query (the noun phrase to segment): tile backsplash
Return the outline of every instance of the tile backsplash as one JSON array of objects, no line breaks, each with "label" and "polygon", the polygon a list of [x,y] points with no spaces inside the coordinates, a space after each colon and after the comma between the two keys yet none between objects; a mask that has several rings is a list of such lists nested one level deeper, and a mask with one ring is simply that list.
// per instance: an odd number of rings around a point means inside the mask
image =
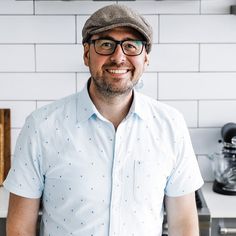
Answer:
[{"label": "tile backsplash", "polygon": [[15,146],[16,139],[27,115],[37,108],[55,100],[81,90],[89,76],[88,70],[83,63],[83,52],[81,32],[84,23],[89,15],[99,8],[112,3],[127,5],[143,14],[152,25],[154,29],[154,43],[150,58],[150,64],[140,81],[139,88],[141,92],[175,107],[183,113],[189,128],[195,152],[198,158],[202,173],[206,181],[212,180],[213,176],[210,170],[210,164],[206,156],[219,149],[220,129],[226,122],[236,122],[236,15],[230,15],[230,5],[236,5],[236,0],[199,0],[127,1],[55,1],[24,1],[6,0],[0,2],[0,108],[12,108],[12,154]]}]

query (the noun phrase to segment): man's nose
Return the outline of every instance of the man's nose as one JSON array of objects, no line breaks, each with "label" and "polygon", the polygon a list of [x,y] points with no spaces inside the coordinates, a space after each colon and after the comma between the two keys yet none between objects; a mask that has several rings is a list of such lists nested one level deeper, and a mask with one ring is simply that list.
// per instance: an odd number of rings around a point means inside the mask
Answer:
[{"label": "man's nose", "polygon": [[111,61],[116,62],[118,64],[124,62],[126,60],[126,56],[123,51],[121,45],[117,45],[117,46],[114,52],[111,56]]}]

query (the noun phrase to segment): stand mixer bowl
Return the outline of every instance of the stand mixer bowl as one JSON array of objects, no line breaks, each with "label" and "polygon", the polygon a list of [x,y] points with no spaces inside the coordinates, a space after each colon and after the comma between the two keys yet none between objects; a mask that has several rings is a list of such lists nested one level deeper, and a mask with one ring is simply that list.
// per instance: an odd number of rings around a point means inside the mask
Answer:
[{"label": "stand mixer bowl", "polygon": [[221,151],[208,156],[212,163],[212,167],[215,179],[213,186],[213,190],[216,192],[223,194],[230,195],[236,195],[236,123],[227,123],[227,124],[223,126],[221,130],[221,134],[223,139],[223,146]]},{"label": "stand mixer bowl", "polygon": [[225,187],[236,190],[236,157],[227,157],[226,154],[222,153],[214,153],[214,154],[210,156],[210,158],[212,162],[212,167],[214,175],[215,178],[218,183],[225,185]]}]

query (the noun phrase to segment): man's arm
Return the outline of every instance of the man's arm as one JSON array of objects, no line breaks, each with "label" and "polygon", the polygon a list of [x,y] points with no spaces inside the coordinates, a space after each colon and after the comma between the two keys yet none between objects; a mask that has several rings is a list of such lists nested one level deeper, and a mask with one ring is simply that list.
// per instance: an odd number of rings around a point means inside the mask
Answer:
[{"label": "man's arm", "polygon": [[33,199],[21,197],[17,195],[11,193],[10,196],[8,212],[7,221],[7,225],[6,229],[7,233],[7,236],[34,236],[36,235],[36,231],[38,215],[39,207],[40,203],[40,199]]},{"label": "man's arm", "polygon": [[199,236],[199,231],[198,218],[195,199],[195,193],[191,193],[186,195],[178,197],[168,197],[167,195],[165,200],[166,206],[167,216],[168,226],[168,230],[169,236]]}]

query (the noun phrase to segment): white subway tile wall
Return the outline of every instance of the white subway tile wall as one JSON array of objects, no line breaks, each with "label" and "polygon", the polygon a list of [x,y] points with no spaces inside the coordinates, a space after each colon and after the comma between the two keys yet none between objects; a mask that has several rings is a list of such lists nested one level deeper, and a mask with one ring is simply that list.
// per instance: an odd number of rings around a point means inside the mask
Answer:
[{"label": "white subway tile wall", "polygon": [[5,108],[10,108],[11,110],[11,127],[14,129],[20,129],[23,125],[25,121],[25,119],[31,112],[35,110],[36,106],[35,102],[33,101],[14,100],[10,101],[11,100],[5,100],[7,101],[2,100],[4,101],[0,101],[0,108],[4,109]]},{"label": "white subway tile wall", "polygon": [[75,21],[73,16],[13,16],[0,16],[0,33],[1,31],[0,43],[13,43],[20,44],[18,43],[28,44],[32,43],[36,44],[41,43],[75,43]]},{"label": "white subway tile wall", "polygon": [[33,72],[35,69],[35,58],[34,45],[22,45],[18,44],[14,45],[8,44],[4,43],[6,44],[0,44],[0,72]]},{"label": "white subway tile wall", "polygon": [[102,1],[96,2],[84,0],[70,1],[53,1],[46,0],[42,1],[35,1],[35,14],[40,15],[48,14],[53,15],[59,15],[57,14],[64,15],[80,15],[78,14],[85,15],[89,15],[91,14],[98,9],[104,6],[117,3],[115,2],[117,1]]},{"label": "white subway tile wall", "polygon": [[236,4],[236,0],[203,0],[201,4],[201,13],[204,14],[229,14],[230,10],[230,6]]},{"label": "white subway tile wall", "polygon": [[234,100],[236,95],[235,93],[236,79],[236,73],[206,73],[202,72],[192,73],[178,73],[160,73],[159,76],[159,87],[158,85],[160,99],[167,99],[198,100],[204,100],[213,99],[217,100],[222,99]]},{"label": "white subway tile wall", "polygon": [[[224,42],[221,44],[204,44],[200,45],[200,67],[201,71],[215,71],[220,72],[224,71],[228,72],[230,71],[235,72],[236,70],[236,43],[231,43],[225,44]],[[236,25],[236,21],[235,21],[234,25]],[[236,19],[236,15],[235,18]]]},{"label": "white subway tile wall", "polygon": [[76,92],[76,78],[75,73],[0,73],[0,100],[15,100],[19,101],[22,100],[26,101],[39,100],[54,100],[68,95]]},{"label": "white subway tile wall", "polygon": [[5,1],[0,1],[0,14],[4,14],[2,15],[9,14],[7,15],[14,14],[27,14],[32,15],[34,11],[33,6],[33,0],[24,1],[22,2],[18,1],[18,2],[14,0],[3,0]]},{"label": "white subway tile wall", "polygon": [[219,150],[220,129],[226,122],[236,122],[236,33],[235,29],[236,21],[236,16],[230,14],[230,5],[236,5],[236,0],[183,0],[147,1],[143,0],[131,1],[58,1],[6,0],[0,2],[0,108],[12,108],[12,154],[14,149],[16,140],[25,119],[32,111],[55,100],[81,90],[85,84],[89,76],[88,68],[83,64],[83,52],[81,30],[88,16],[100,7],[111,4],[124,4],[143,14],[152,25],[154,30],[154,43],[150,58],[150,64],[137,86],[138,90],[154,98],[162,101],[174,107],[182,112],[189,128],[194,149],[197,156],[204,179],[208,181],[213,179],[207,155]]},{"label": "white subway tile wall", "polygon": [[147,67],[147,71],[166,72],[174,72],[179,71],[177,72],[188,71],[198,71],[199,69],[199,45],[197,44],[168,44],[162,43],[164,44],[157,44],[153,45],[153,48],[150,54],[150,64],[148,68]]},{"label": "white subway tile wall", "polygon": [[88,71],[88,69],[84,66],[83,59],[83,48],[81,44],[52,44],[48,45],[36,45],[36,72],[71,72]]},{"label": "white subway tile wall", "polygon": [[[232,43],[236,42],[236,32],[235,27],[236,23],[236,19],[235,15],[223,15],[220,17],[217,15],[163,15],[161,18],[162,29],[160,37],[160,43],[222,43]],[[171,25],[175,25],[175,27],[170,27]]]},{"label": "white subway tile wall", "polygon": [[181,112],[183,114],[186,121],[188,127],[191,128],[197,128],[198,126],[198,103],[197,101],[183,100],[169,100],[171,101],[165,100],[165,103],[175,108]]}]

